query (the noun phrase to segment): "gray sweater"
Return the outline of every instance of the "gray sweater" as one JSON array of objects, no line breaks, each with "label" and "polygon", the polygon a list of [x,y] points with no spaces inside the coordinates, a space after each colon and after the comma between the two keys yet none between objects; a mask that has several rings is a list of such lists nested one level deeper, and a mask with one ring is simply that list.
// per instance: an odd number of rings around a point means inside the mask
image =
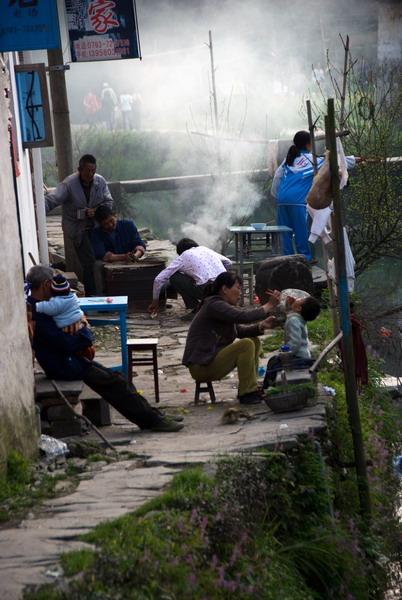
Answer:
[{"label": "gray sweater", "polygon": [[81,242],[87,223],[87,219],[77,219],[77,210],[89,208],[95,209],[103,203],[112,207],[113,200],[105,180],[101,175],[95,174],[90,191],[89,202],[87,202],[83,188],[80,182],[80,177],[78,172],[69,176],[59,183],[55,190],[45,196],[45,201],[46,213],[63,203],[62,229],[70,240]]},{"label": "gray sweater", "polygon": [[306,322],[299,313],[289,313],[287,316],[284,331],[284,343],[289,346],[294,356],[300,358],[311,358],[311,354],[307,344],[309,344],[307,326]]},{"label": "gray sweater", "polygon": [[227,303],[221,296],[217,295],[206,298],[203,304],[193,320],[188,333],[182,363],[186,365],[193,364],[210,364],[219,351],[233,342],[236,338],[255,337],[261,335],[259,324],[245,326],[241,323],[250,323],[263,320],[267,316],[264,308],[258,308],[245,311],[238,309]]}]

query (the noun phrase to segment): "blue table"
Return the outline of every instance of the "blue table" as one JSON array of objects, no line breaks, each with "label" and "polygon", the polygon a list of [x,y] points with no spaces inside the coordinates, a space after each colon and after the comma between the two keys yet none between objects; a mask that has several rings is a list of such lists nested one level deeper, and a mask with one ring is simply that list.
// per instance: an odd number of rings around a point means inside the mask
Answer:
[{"label": "blue table", "polygon": [[[95,312],[119,312],[118,318],[114,317],[106,318],[98,318],[92,319],[88,316],[88,321],[92,326],[111,325],[118,325],[120,329],[121,348],[122,358],[122,364],[111,368],[114,370],[122,370],[125,375],[128,375],[127,339],[127,334],[126,313],[128,300],[128,296],[112,296],[108,297],[82,297],[78,298],[80,303],[81,308],[84,312],[88,311]],[[108,299],[112,301],[107,302]]]}]

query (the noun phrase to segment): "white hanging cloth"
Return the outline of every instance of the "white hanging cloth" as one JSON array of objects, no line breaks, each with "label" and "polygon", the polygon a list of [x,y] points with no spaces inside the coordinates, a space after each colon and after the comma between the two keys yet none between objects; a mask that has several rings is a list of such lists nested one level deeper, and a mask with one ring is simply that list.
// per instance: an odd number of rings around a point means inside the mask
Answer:
[{"label": "white hanging cloth", "polygon": [[327,226],[328,222],[331,212],[331,208],[329,207],[322,209],[313,209],[311,206],[307,205],[307,209],[308,213],[312,219],[312,225],[311,223],[310,233],[308,241],[314,244],[320,236],[324,244],[328,244],[331,240]]},{"label": "white hanging cloth", "polygon": [[342,189],[346,186],[348,179],[347,159],[346,158],[341,141],[339,137],[337,137],[336,140],[337,154],[338,164],[340,179],[340,189]]},{"label": "white hanging cloth", "polygon": [[[351,292],[354,290],[355,275],[354,271],[355,261],[351,249],[348,238],[347,232],[345,228],[343,228],[344,239],[345,257],[346,274],[348,287],[348,291]],[[334,259],[328,260],[327,272],[329,277],[334,281],[336,281],[336,277]]]}]

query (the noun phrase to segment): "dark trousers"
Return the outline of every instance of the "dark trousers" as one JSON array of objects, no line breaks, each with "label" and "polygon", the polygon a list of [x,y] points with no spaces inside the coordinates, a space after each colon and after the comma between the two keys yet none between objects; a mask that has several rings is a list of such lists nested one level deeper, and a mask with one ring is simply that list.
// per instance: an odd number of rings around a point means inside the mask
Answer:
[{"label": "dark trousers", "polygon": [[206,284],[200,285],[196,284],[193,278],[186,274],[179,272],[175,272],[170,278],[170,283],[175,290],[181,295],[185,304],[186,308],[193,309],[197,308],[198,304],[203,297],[204,289]]},{"label": "dark trousers", "polygon": [[83,270],[83,280],[86,296],[96,296],[96,289],[94,275],[95,256],[91,240],[91,229],[86,229],[81,241],[79,245],[74,241],[74,248]]},{"label": "dark trousers", "polygon": [[134,385],[130,382],[120,373],[109,369],[95,362],[91,362],[91,364],[83,379],[84,383],[97,393],[127,419],[135,424],[142,429],[148,429],[160,422],[162,417],[159,412],[151,407],[148,402],[142,395],[138,393]]}]

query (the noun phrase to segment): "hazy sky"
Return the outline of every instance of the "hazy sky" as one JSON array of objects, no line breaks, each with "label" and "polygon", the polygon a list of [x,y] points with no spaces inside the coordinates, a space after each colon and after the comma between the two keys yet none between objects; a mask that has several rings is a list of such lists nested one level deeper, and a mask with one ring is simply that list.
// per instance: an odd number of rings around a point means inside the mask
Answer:
[{"label": "hazy sky", "polygon": [[[89,87],[99,94],[104,81],[110,83],[118,93],[139,92],[144,100],[144,115],[147,128],[172,129],[184,130],[195,123],[204,128],[210,113],[210,99],[211,79],[208,31],[212,31],[215,59],[217,94],[221,114],[230,104],[232,128],[238,128],[245,114],[245,131],[265,136],[267,120],[273,133],[283,128],[276,114],[276,105],[286,114],[286,104],[280,96],[284,93],[292,99],[290,110],[294,112],[293,101],[302,97],[312,86],[310,65],[320,63],[325,67],[325,54],[327,47],[334,62],[342,61],[343,50],[339,34],[350,34],[352,50],[356,58],[363,56],[369,61],[375,59],[376,33],[375,4],[369,0],[361,0],[353,3],[348,0],[313,0],[301,3],[294,0],[197,0],[137,0],[137,7],[140,38],[143,60],[106,61],[101,63],[72,64],[67,76],[72,121],[79,121],[82,113],[82,99]],[[285,128],[290,123],[287,116],[283,120]]]},{"label": "hazy sky", "polygon": [[[72,64],[66,75],[72,123],[84,122],[83,98],[90,89],[99,95],[104,82],[110,83],[117,94],[138,92],[143,100],[142,128],[148,130],[170,131],[174,130],[213,133],[211,106],[211,67],[208,43],[211,30],[214,50],[216,84],[220,129],[223,136],[257,139],[276,138],[292,139],[295,130],[307,127],[306,118],[301,112],[304,98],[317,94],[317,84],[312,79],[312,64],[325,66],[327,48],[333,62],[339,66],[343,63],[343,47],[339,35],[350,36],[352,52],[355,58],[364,57],[369,63],[375,60],[377,37],[376,4],[373,0],[308,0],[302,3],[294,0],[137,0],[137,9],[142,60],[125,60]],[[183,216],[181,231],[172,231],[171,237],[176,240],[183,234],[194,238],[199,242],[219,249],[219,238],[225,235],[226,227],[238,223],[245,214],[251,214],[261,201],[261,195],[245,180],[235,184],[221,183],[213,188],[204,206],[195,204],[193,212]],[[228,143],[232,161],[239,156],[244,169],[248,167],[248,157],[257,148],[243,143],[232,146]],[[213,141],[193,135],[195,145],[206,144],[212,155]],[[267,147],[260,145],[261,153],[267,152]],[[211,164],[211,173],[218,167]]]}]

